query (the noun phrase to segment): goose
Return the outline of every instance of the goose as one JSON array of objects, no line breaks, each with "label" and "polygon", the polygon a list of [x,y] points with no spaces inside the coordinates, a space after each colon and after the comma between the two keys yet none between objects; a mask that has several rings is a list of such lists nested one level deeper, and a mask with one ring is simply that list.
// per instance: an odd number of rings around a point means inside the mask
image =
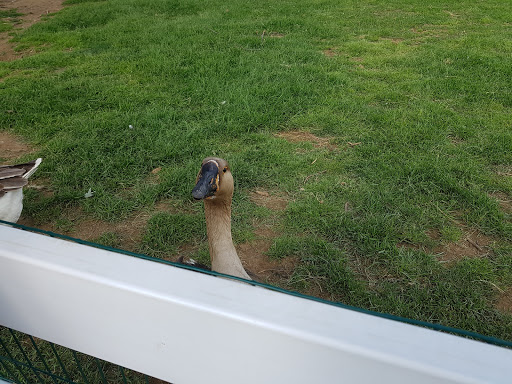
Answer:
[{"label": "goose", "polygon": [[192,191],[192,195],[195,200],[204,200],[204,207],[211,264],[213,271],[246,279],[251,280],[248,274],[244,268],[233,244],[231,230],[231,206],[234,187],[233,179],[228,162],[223,159],[215,157],[207,157],[203,161],[196,180],[196,184]]},{"label": "goose", "polygon": [[21,164],[0,166],[0,220],[16,223],[18,220],[21,214],[23,206],[23,188],[28,182],[28,178],[36,171],[42,160],[41,158],[36,159],[36,160],[26,163]]}]

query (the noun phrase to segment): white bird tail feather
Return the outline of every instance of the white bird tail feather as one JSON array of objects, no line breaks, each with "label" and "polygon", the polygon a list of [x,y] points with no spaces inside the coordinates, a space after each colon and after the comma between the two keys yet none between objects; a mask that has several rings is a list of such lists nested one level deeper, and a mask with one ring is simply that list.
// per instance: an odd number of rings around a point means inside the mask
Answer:
[{"label": "white bird tail feather", "polygon": [[27,179],[36,171],[42,160],[42,158],[39,158],[35,160],[35,163],[33,167],[22,176],[23,178]]}]

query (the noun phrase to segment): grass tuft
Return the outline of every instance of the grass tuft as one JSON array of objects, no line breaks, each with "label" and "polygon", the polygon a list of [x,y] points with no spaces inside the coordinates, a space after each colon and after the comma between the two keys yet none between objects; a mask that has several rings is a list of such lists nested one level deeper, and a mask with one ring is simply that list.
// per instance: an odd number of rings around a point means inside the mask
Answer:
[{"label": "grass tuft", "polygon": [[196,215],[158,213],[149,220],[146,231],[142,241],[142,246],[145,253],[152,256],[161,256],[169,253],[176,252],[178,246],[184,244],[205,233],[206,228],[202,218]]}]

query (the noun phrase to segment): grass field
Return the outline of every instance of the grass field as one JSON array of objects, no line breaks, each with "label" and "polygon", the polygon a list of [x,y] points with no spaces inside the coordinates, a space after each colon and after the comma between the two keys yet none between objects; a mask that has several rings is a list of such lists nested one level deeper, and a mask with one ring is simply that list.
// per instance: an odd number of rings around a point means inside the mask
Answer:
[{"label": "grass field", "polygon": [[[38,52],[19,60],[0,63],[0,128],[24,138],[35,150],[21,159],[45,158],[33,181],[44,188],[27,189],[24,221],[79,237],[84,229],[103,229],[87,236],[105,244],[171,259],[182,253],[208,262],[202,205],[192,201],[191,192],[202,158],[214,154],[230,161],[236,184],[233,211],[234,239],[247,266],[273,284],[364,308],[455,327],[512,340],[512,70],[512,3],[501,1],[380,1],[298,0],[288,1],[138,0],[72,1],[61,11],[15,37],[16,49]],[[251,256],[277,272],[260,269]],[[92,198],[83,198],[89,189],[95,192]]]}]

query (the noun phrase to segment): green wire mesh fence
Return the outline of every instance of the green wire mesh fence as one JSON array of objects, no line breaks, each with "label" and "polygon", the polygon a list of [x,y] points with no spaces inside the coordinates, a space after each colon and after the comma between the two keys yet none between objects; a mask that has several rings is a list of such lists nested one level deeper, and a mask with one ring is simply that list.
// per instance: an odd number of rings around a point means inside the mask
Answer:
[{"label": "green wire mesh fence", "polygon": [[165,383],[161,381],[122,367],[31,336],[5,327],[0,326],[0,380],[22,384],[62,384],[66,383],[73,384],[148,384]]}]

